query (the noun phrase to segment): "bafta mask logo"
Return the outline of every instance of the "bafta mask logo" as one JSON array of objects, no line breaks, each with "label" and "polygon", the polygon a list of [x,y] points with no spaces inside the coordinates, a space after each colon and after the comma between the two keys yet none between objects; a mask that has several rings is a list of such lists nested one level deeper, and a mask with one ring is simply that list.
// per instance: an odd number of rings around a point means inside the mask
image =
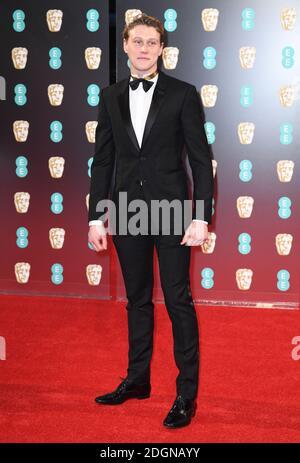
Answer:
[{"label": "bafta mask logo", "polygon": [[52,9],[54,10],[48,10],[46,14],[46,17],[49,31],[52,32],[59,32],[61,28],[62,23],[63,13],[62,11],[57,9]]},{"label": "bafta mask logo", "polygon": [[238,213],[240,218],[250,218],[253,210],[254,200],[254,198],[250,196],[241,196],[237,198],[237,200],[236,204]]},{"label": "bafta mask logo", "polygon": [[255,127],[255,124],[251,122],[242,122],[238,124],[238,134],[239,140],[241,144],[251,144],[253,140]]},{"label": "bafta mask logo", "polygon": [[89,47],[85,49],[85,59],[88,69],[93,70],[94,70],[98,69],[101,61],[102,50],[100,48],[96,47]]},{"label": "bafta mask logo", "polygon": [[209,232],[208,235],[208,240],[201,245],[202,252],[206,254],[210,254],[214,252],[216,241],[216,234],[213,232]]},{"label": "bafta mask logo", "polygon": [[218,87],[215,85],[205,85],[201,87],[201,99],[204,107],[214,107],[216,103],[218,91]]},{"label": "bafta mask logo", "polygon": [[51,246],[54,249],[62,249],[64,242],[65,234],[65,230],[62,228],[53,228],[49,229],[49,238]]},{"label": "bafta mask logo", "polygon": [[142,14],[142,11],[138,9],[127,9],[125,13],[125,21],[126,25],[129,25],[131,22]]},{"label": "bafta mask logo", "polygon": [[167,69],[172,70],[176,68],[178,62],[179,50],[177,47],[164,47],[163,49],[162,56],[163,62],[165,69]]},{"label": "bafta mask logo", "polygon": [[21,47],[16,47],[12,49],[11,53],[13,64],[15,69],[25,69],[27,62],[28,52],[27,48]]},{"label": "bafta mask logo", "polygon": [[288,85],[284,86],[281,86],[279,90],[279,94],[280,102],[281,106],[286,107],[291,107],[295,101],[296,99],[296,87],[292,85]]},{"label": "bafta mask logo", "polygon": [[244,268],[240,268],[242,269],[237,269],[236,274],[236,279],[237,285],[240,290],[249,290],[252,282],[253,271],[250,269]]},{"label": "bafta mask logo", "polygon": [[280,17],[281,24],[284,30],[289,31],[293,30],[296,22],[296,8],[292,8],[288,7],[287,8],[283,8],[281,12]]},{"label": "bafta mask logo", "polygon": [[239,56],[241,67],[244,69],[249,69],[253,68],[255,60],[256,52],[256,48],[252,46],[244,46],[246,47],[241,47],[239,50]]},{"label": "bafta mask logo", "polygon": [[50,157],[48,161],[48,165],[51,177],[54,178],[61,178],[63,175],[64,170],[65,160],[63,157],[57,156],[52,156],[54,157]]},{"label": "bafta mask logo", "polygon": [[291,181],[293,175],[294,167],[295,163],[291,160],[281,160],[277,162],[277,174],[280,182],[286,183]]},{"label": "bafta mask logo", "polygon": [[89,199],[90,195],[88,194],[87,194],[85,199],[86,201],[86,207],[89,212]]},{"label": "bafta mask logo", "polygon": [[86,268],[86,274],[89,285],[96,286],[94,285],[99,285],[99,284],[101,280],[102,269],[101,265],[92,264],[88,264]]},{"label": "bafta mask logo", "polygon": [[52,106],[59,106],[62,104],[64,91],[64,86],[61,84],[50,84],[48,87],[48,95],[49,101]]},{"label": "bafta mask logo", "polygon": [[88,142],[93,143],[95,143],[96,127],[97,129],[98,122],[96,121],[88,121],[85,125],[86,137],[87,135]]},{"label": "bafta mask logo", "polygon": [[201,15],[202,24],[205,31],[215,31],[217,27],[218,22],[219,12],[217,9],[213,8],[206,8],[202,10]]},{"label": "bafta mask logo", "polygon": [[18,120],[13,122],[13,130],[15,138],[17,142],[26,142],[28,136],[29,130],[29,122],[24,120]]},{"label": "bafta mask logo", "polygon": [[213,178],[215,178],[217,169],[217,161],[213,159],[212,162],[213,174]]},{"label": "bafta mask logo", "polygon": [[14,195],[14,202],[16,210],[19,213],[27,213],[28,209],[29,209],[30,199],[30,194],[27,192],[16,192]]},{"label": "bafta mask logo", "polygon": [[24,284],[28,282],[29,281],[30,271],[31,266],[29,263],[25,262],[17,262],[14,267],[16,279],[18,283]]},{"label": "bafta mask logo", "polygon": [[292,247],[293,237],[293,235],[285,233],[281,233],[283,234],[277,234],[275,240],[277,252],[280,255],[284,256],[289,255]]}]

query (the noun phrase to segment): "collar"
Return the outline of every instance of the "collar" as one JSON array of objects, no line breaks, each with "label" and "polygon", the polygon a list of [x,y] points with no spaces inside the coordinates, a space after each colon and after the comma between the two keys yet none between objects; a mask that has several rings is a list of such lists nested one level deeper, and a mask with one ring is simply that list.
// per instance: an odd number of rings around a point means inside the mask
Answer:
[{"label": "collar", "polygon": [[[156,71],[155,71],[149,75],[148,75],[141,77],[149,81],[156,82],[158,78],[159,72],[157,69]],[[135,75],[130,75],[130,81],[131,81],[135,78],[141,78]]]}]

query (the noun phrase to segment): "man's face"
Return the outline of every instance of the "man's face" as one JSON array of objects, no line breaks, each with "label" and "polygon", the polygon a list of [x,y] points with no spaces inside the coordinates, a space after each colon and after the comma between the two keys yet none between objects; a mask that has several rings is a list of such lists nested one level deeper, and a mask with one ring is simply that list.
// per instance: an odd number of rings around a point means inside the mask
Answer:
[{"label": "man's face", "polygon": [[131,72],[140,76],[152,73],[157,69],[157,62],[160,55],[162,54],[163,46],[160,42],[160,34],[155,28],[143,25],[138,25],[129,31],[129,35],[127,43],[124,38],[123,44],[124,50],[128,55],[131,65]]}]

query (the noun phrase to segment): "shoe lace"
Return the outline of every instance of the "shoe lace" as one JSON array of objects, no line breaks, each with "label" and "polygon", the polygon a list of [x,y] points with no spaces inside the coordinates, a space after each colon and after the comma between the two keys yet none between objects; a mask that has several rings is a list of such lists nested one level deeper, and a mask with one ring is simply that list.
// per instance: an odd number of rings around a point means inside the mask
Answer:
[{"label": "shoe lace", "polygon": [[177,410],[175,409],[183,410],[185,405],[185,402],[183,397],[179,395],[180,396],[177,396],[170,411],[170,413],[171,413]]},{"label": "shoe lace", "polygon": [[118,386],[116,391],[119,392],[123,390],[127,385],[128,384],[128,380],[125,376],[125,378],[121,377],[119,377],[123,380],[121,384],[118,385],[120,386]]}]

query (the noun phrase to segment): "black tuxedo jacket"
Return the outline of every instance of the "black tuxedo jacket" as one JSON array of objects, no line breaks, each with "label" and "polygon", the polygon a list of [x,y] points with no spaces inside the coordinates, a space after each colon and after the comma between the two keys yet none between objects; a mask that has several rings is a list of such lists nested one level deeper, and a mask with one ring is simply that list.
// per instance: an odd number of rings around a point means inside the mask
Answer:
[{"label": "black tuxedo jacket", "polygon": [[95,210],[98,202],[109,198],[110,187],[113,179],[112,200],[118,202],[119,192],[127,192],[128,202],[137,198],[142,184],[143,192],[147,202],[153,199],[160,200],[189,199],[188,194],[187,177],[182,154],[185,144],[193,177],[193,200],[204,200],[204,216],[197,217],[195,208],[193,208],[193,218],[203,219],[211,223],[213,188],[213,180],[211,155],[204,128],[204,115],[201,101],[195,87],[190,84],[169,76],[160,70],[146,122],[141,149],[139,146],[131,120],[129,102],[129,77],[102,90],[100,99],[94,159],[91,168],[91,180],[89,204],[89,220],[97,220],[101,214]]}]

